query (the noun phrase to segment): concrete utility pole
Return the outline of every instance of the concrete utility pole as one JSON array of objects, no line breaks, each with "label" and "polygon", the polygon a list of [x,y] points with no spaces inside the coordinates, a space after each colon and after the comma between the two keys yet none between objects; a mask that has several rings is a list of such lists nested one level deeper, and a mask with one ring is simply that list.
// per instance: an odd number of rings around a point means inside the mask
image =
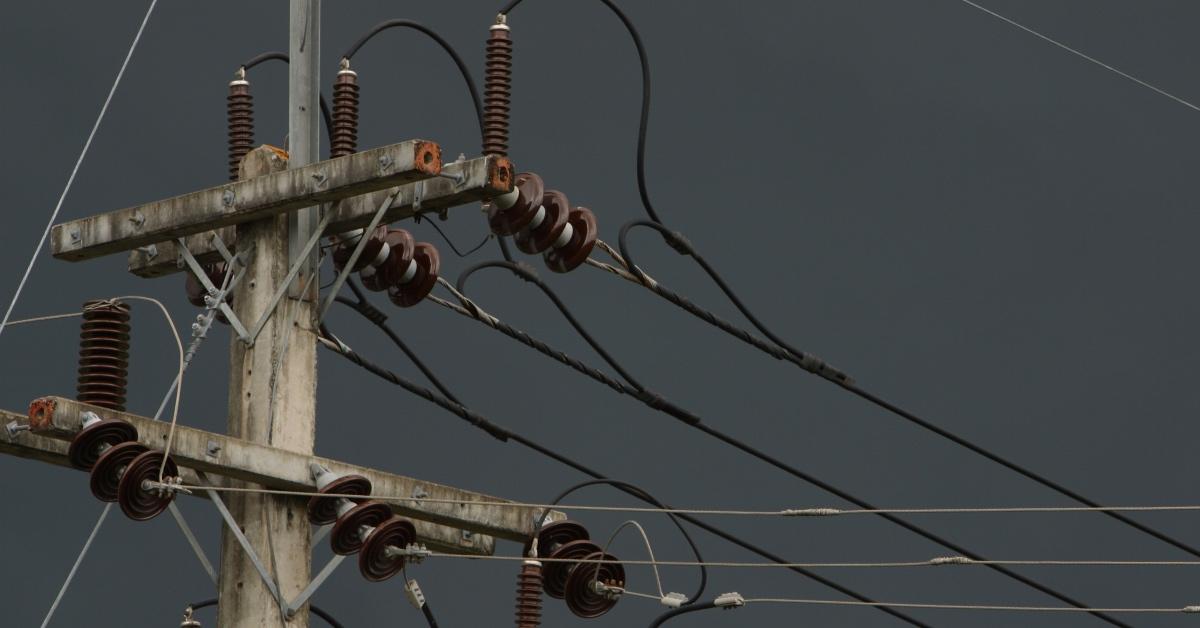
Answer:
[{"label": "concrete utility pole", "polygon": [[[318,286],[309,279],[315,271],[315,253],[310,257],[252,346],[231,338],[228,430],[230,436],[310,455],[314,448],[316,408],[316,337],[311,328]],[[234,494],[229,497],[229,509],[274,578],[285,601],[294,598],[309,583],[311,568],[310,532],[302,500],[262,494]],[[255,321],[265,312],[315,225],[315,208],[305,208],[271,219],[237,225],[237,243],[254,247],[244,277],[234,293],[233,304],[238,318]],[[319,161],[319,106],[320,0],[290,0],[289,27],[289,169]],[[227,628],[281,626],[305,628],[309,625],[307,604],[289,619],[230,530],[223,528],[217,626]],[[242,163],[241,180],[267,174],[273,169],[261,151],[258,159],[247,159]]]}]

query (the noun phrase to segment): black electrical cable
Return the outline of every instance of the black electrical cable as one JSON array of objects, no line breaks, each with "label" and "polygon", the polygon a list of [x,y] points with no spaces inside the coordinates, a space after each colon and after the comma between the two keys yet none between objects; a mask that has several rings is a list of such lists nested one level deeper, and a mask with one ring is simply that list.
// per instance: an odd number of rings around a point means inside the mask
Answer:
[{"label": "black electrical cable", "polygon": [[[673,249],[694,259],[752,325],[793,358],[790,361],[882,409],[943,438],[1081,504],[1097,509],[1102,505],[1034,471],[950,431],[863,388],[855,381],[811,354],[803,352],[781,339],[755,317],[719,274],[694,248],[681,234],[670,230],[658,223],[642,220],[634,220],[621,227],[619,235],[619,249],[631,272],[638,274],[640,270],[633,259],[627,241],[628,232],[639,226],[656,229]],[[746,331],[737,328],[666,289],[656,286],[654,291],[687,311],[750,344],[779,357]],[[1105,515],[1137,530],[1194,556],[1200,557],[1200,550],[1119,512],[1100,511]]]},{"label": "black electrical cable", "polygon": [[[650,68],[646,51],[639,32],[625,13],[611,0],[599,0],[618,17],[630,35],[636,48],[641,68],[642,82],[642,100],[638,132],[636,156],[637,165],[636,169],[638,189],[644,209],[653,220],[659,221],[658,215],[653,207],[648,193],[645,172],[645,161],[646,143],[651,97],[651,85]],[[512,0],[500,11],[500,15],[506,15],[516,7],[523,0]]]},{"label": "black electrical cable", "polygon": [[[392,28],[407,28],[418,31],[432,39],[442,47],[455,63],[469,91],[476,114],[477,122],[482,137],[485,130],[484,114],[482,101],[475,81],[472,76],[468,67],[453,46],[435,31],[415,21],[404,19],[395,19],[382,22],[378,24],[352,44],[341,57],[348,60],[364,45],[372,38],[379,33]],[[495,238],[505,260],[513,259],[504,237]]]},{"label": "black electrical cable", "polygon": [[426,619],[429,628],[438,628],[438,624],[427,601],[422,606],[421,610],[423,614]]},{"label": "black electrical cable", "polygon": [[668,611],[656,618],[649,626],[649,628],[657,628],[670,619],[683,614],[717,608],[716,603],[711,601],[704,603],[681,607]]},{"label": "black electrical cable", "polygon": [[[598,485],[608,485],[635,496],[642,501],[663,510],[669,509],[665,505],[639,486],[627,482],[605,478],[598,478],[575,484],[562,492],[550,502],[551,506],[559,504],[562,500],[574,492],[583,488]],[[700,598],[706,588],[708,579],[707,568],[697,546],[684,527],[680,524],[677,516],[667,511],[667,515],[683,536],[691,549],[696,562],[700,564],[700,582],[697,590],[683,605],[690,605]],[[550,512],[549,508],[542,512],[534,530],[541,530]]]},{"label": "black electrical cable", "polygon": [[[425,390],[392,372],[367,360],[348,347],[329,348],[330,350],[378,377],[412,392],[446,409],[497,439],[506,442],[510,440],[596,479],[605,479],[605,475],[574,460],[510,430],[471,413],[459,405],[437,403],[431,391]],[[676,514],[680,519],[775,563],[786,564],[793,562],[697,518],[687,514]],[[809,578],[854,599],[872,603],[872,599],[808,569],[789,565],[789,570]],[[914,626],[927,627],[928,625],[890,607],[875,607],[882,611]],[[617,488],[641,500],[641,495],[618,486]],[[330,336],[323,324],[321,331],[324,336]]]},{"label": "black electrical cable", "polygon": [[[707,424],[698,416],[672,403],[644,386],[630,375],[582,326],[552,289],[533,273],[517,264],[495,261],[477,264],[467,269],[459,278],[457,285],[459,292],[464,293],[466,280],[476,271],[487,268],[502,268],[535,285],[551,300],[570,324],[595,351],[635,389],[635,397],[649,407],[668,415],[785,472],[863,509],[876,510],[876,506],[828,483]],[[973,560],[984,561],[983,557],[938,535],[895,515],[877,512],[878,516]],[[1078,608],[1086,608],[1086,605],[1060,592],[1001,565],[989,564],[988,567],[1017,581]],[[1119,627],[1128,625],[1099,611],[1089,611],[1093,615]]]},{"label": "black electrical cable", "polygon": [[[318,607],[310,603],[309,608],[310,612],[322,619],[329,625],[335,628],[344,628],[344,626],[329,614]],[[218,605],[218,598],[211,598],[195,603],[188,605],[193,610],[197,610],[208,607]]]},{"label": "black electrical cable", "polygon": [[[457,404],[463,406],[462,402],[448,390],[436,376],[425,364],[391,328],[386,322],[387,316],[367,300],[366,296],[352,280],[347,282],[358,301],[352,301],[343,297],[336,297],[336,301],[353,309],[384,332],[392,341],[439,391],[443,396]],[[617,487],[623,487],[625,491],[645,502],[659,508],[666,509],[664,505],[646,491],[630,483],[607,479],[594,479],[587,482],[575,485],[560,495],[551,503],[556,504],[575,490],[596,484],[604,483]],[[675,515],[671,513],[666,513],[679,530],[692,550],[698,564],[704,561],[697,546],[689,534],[679,523]],[[703,594],[707,581],[707,568],[701,564],[700,569],[701,575],[698,591],[689,599],[696,600]],[[535,529],[541,529],[549,510],[543,512]]]},{"label": "black electrical cable", "polygon": [[[276,60],[281,61],[290,65],[290,58],[288,54],[278,51],[270,51],[258,55],[243,63],[240,67],[246,71],[268,60]],[[323,94],[319,94],[319,102],[328,143],[332,145],[332,119],[329,106]]]},{"label": "black electrical cable", "polygon": [[[461,252],[455,244],[433,220],[424,221],[431,226],[447,244],[459,258],[465,258],[482,248],[491,238],[490,234],[485,235],[483,239],[476,245],[465,252]],[[415,222],[420,223],[419,214],[413,216]]]}]

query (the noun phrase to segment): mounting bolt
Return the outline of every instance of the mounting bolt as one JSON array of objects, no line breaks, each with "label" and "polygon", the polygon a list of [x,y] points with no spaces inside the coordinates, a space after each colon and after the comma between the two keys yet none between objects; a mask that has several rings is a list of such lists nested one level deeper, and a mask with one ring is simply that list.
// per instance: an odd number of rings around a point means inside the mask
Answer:
[{"label": "mounting bolt", "polygon": [[473,533],[469,530],[462,529],[461,534],[462,540],[464,545],[474,545]]},{"label": "mounting bolt", "polygon": [[222,204],[226,207],[231,207],[236,199],[236,195],[232,189],[226,189],[222,195]]},{"label": "mounting bolt", "polygon": [[144,246],[138,247],[136,250],[146,255],[147,259],[154,259],[158,254],[158,250],[156,244],[150,244]]},{"label": "mounting bolt", "polygon": [[429,493],[421,486],[419,485],[413,488],[412,494],[412,498],[417,499],[423,499],[429,497]]},{"label": "mounting bolt", "polygon": [[72,243],[77,243],[81,241],[81,234],[79,230],[75,229],[69,232],[69,236]]},{"label": "mounting bolt", "polygon": [[222,448],[216,441],[208,440],[206,447],[206,455],[210,457],[217,457]]},{"label": "mounting bolt", "polygon": [[5,425],[6,430],[10,438],[15,438],[20,432],[29,431],[33,428],[27,424],[21,424],[14,420]]},{"label": "mounting bolt", "polygon": [[392,164],[392,159],[390,155],[385,154],[378,157],[378,164],[380,169],[385,171],[391,168]]},{"label": "mounting bolt", "polygon": [[325,186],[327,179],[326,175],[322,172],[318,171],[319,172],[314,172],[311,176],[314,181],[315,187],[320,188]]},{"label": "mounting bolt", "polygon": [[139,211],[135,211],[134,215],[129,218],[129,221],[133,224],[136,229],[140,229],[145,223],[146,219],[144,214]]}]

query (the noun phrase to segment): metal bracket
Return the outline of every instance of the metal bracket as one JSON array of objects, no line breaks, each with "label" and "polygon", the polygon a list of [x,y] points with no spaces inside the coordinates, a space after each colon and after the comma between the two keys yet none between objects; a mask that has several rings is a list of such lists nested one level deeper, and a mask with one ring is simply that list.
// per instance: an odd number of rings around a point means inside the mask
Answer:
[{"label": "metal bracket", "polygon": [[[249,331],[224,300],[224,295],[208,278],[200,265],[187,247],[186,242],[182,237],[177,239],[180,249],[180,255],[212,297],[220,296],[219,308],[225,315],[238,337],[248,346],[252,346],[273,314],[280,301],[286,293],[331,220],[334,212],[327,210],[302,249],[296,263],[292,264],[286,276],[259,319]],[[243,253],[231,254],[218,235],[214,234],[213,244],[232,267],[236,264],[238,269],[231,282],[224,292],[228,294],[245,273],[245,261],[242,257]]]},{"label": "metal bracket", "polygon": [[342,555],[335,555],[297,596],[294,600],[287,604],[285,611],[286,616],[290,619],[311,597],[316,591],[336,569],[347,556]]},{"label": "metal bracket", "polygon": [[[288,605],[281,595],[277,584],[271,576],[232,515],[227,508],[217,491],[210,489],[206,491],[230,530],[233,534],[249,558],[262,579],[268,590],[276,600],[281,610],[287,615]],[[196,471],[197,476],[202,483],[210,484],[204,472]]]},{"label": "metal bracket", "polygon": [[[391,206],[400,191],[400,187],[395,187],[384,200],[370,222],[358,237],[358,241],[350,257],[341,270],[329,290],[329,294],[319,310],[316,321],[319,325],[334,302],[342,286],[354,268],[369,239],[370,235],[376,228],[381,221],[384,214]],[[420,186],[421,182],[416,183]]]}]

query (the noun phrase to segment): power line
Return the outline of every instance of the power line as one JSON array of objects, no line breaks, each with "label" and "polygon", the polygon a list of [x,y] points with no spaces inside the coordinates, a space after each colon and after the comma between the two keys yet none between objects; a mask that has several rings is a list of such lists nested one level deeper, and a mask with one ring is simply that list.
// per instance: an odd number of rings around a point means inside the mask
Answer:
[{"label": "power line", "polygon": [[[628,373],[583,327],[553,290],[533,273],[520,265],[508,262],[483,262],[466,269],[459,277],[456,288],[462,294],[466,282],[473,273],[486,268],[501,268],[534,285],[550,300],[573,328],[635,391],[631,394],[645,405],[705,433],[792,476],[864,509],[877,509],[868,502],[749,444],[704,422],[702,418],[680,407],[645,387]],[[877,513],[880,517],[953,551],[977,560],[986,560],[982,556],[920,526],[892,514]],[[993,570],[1034,589],[1077,607],[1084,607],[1084,604],[1050,587],[1001,565],[987,565]],[[1114,625],[1125,626],[1122,622],[1098,612],[1093,615]]]},{"label": "power line", "polygon": [[[444,405],[436,400],[432,392],[421,388],[394,373],[367,360],[336,339],[334,340],[322,339],[323,346],[373,374],[437,404],[501,441],[506,442],[510,440],[596,479],[606,479],[605,475],[577,461],[510,430],[489,421],[457,404]],[[679,518],[716,536],[774,562],[787,563],[784,558],[722,529],[689,515],[679,514]],[[799,567],[791,567],[790,570],[818,582],[854,599],[866,600],[870,598],[815,572]],[[911,625],[924,627],[929,625],[894,609],[882,608],[880,610]],[[645,497],[618,485],[619,489],[641,500]]]},{"label": "power line", "polygon": [[80,167],[90,148],[91,144],[106,113],[140,39],[155,8],[158,0],[152,0],[143,18],[104,102],[59,198],[25,270],[0,324],[0,334],[2,334],[25,286],[40,252],[61,210],[64,201],[72,186]]},{"label": "power line", "polygon": [[1116,68],[1046,35],[976,3],[970,0],[958,0],[963,3],[1013,26],[1075,55],[1122,77],[1179,103],[1196,111],[1200,111],[1199,107],[1186,100]]}]

